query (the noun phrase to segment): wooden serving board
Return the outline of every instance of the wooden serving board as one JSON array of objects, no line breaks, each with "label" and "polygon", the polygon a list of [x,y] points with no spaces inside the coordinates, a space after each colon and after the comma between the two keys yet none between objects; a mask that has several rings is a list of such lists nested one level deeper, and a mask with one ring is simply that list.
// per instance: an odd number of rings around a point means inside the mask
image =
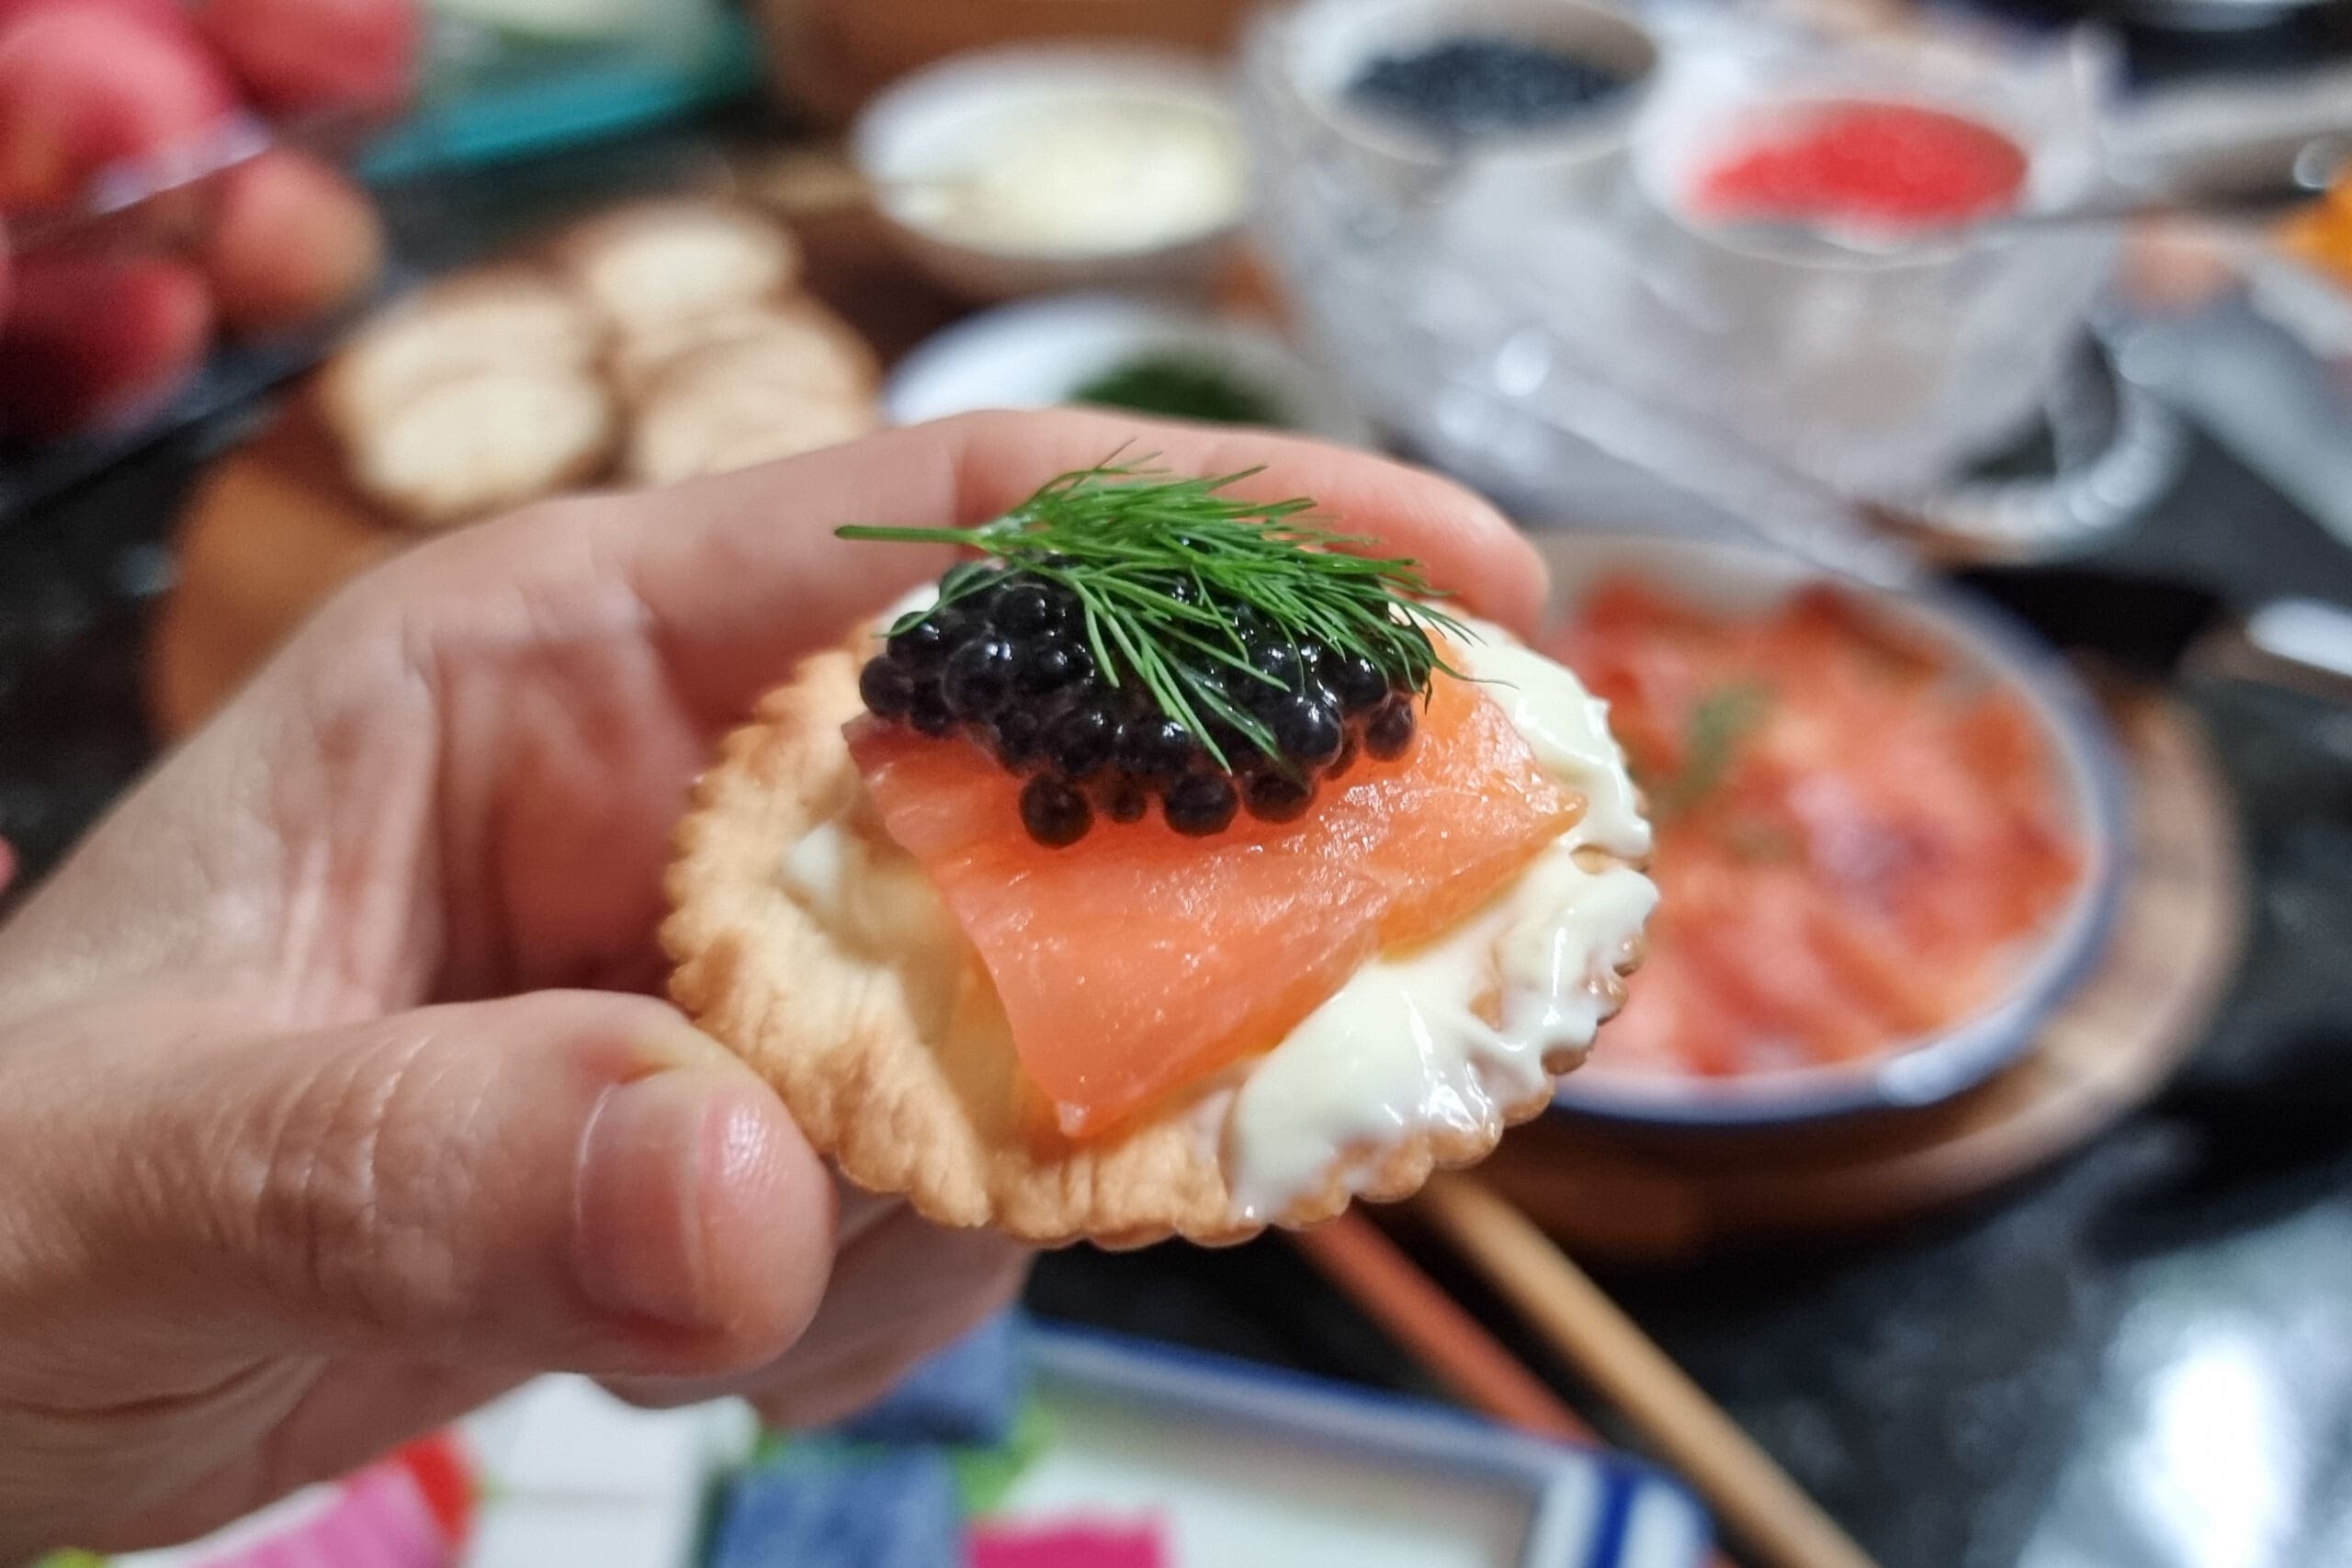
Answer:
[{"label": "wooden serving board", "polygon": [[2233,802],[2193,717],[2166,699],[2137,695],[2116,704],[2113,715],[2133,781],[2132,863],[2117,924],[2098,968],[2050,1022],[2030,1055],[1973,1091],[1935,1107],[1783,1128],[1677,1132],[1557,1114],[1512,1134],[1479,1172],[1581,1258],[1653,1260],[1687,1258],[1736,1239],[1865,1228],[1930,1212],[1995,1190],[2076,1148],[2151,1098],[2200,1037],[2233,976],[2245,928],[2247,897]]}]

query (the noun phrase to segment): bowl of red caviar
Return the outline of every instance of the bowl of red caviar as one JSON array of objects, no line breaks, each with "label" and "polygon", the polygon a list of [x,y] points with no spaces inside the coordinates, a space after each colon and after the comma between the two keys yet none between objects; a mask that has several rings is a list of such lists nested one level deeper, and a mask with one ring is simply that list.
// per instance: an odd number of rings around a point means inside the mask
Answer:
[{"label": "bowl of red caviar", "polygon": [[1647,801],[1657,837],[1653,870],[1662,895],[1643,970],[1584,1067],[1562,1081],[1558,1104],[1575,1112],[1679,1125],[1770,1124],[1932,1104],[1965,1091],[2019,1057],[2104,947],[2124,867],[2126,786],[2097,706],[2057,654],[1990,606],[1951,589],[1897,592],[1835,580],[1792,559],[1740,546],[1559,533],[1538,536],[1556,582],[1546,650],[1568,662],[1601,700]]},{"label": "bowl of red caviar", "polygon": [[[1752,228],[1817,231],[1866,259],[1875,243],[1905,262],[1931,258],[1922,235],[1963,241],[1977,221],[2068,199],[2098,176],[2084,101],[2027,72],[2017,82],[1984,67],[1938,69],[1859,47],[1793,59],[1759,41],[1750,49],[1694,49],[1661,83],[1636,133],[1635,160],[1649,197],[1700,232],[1739,246]],[[1793,259],[1836,260],[1806,251]]]},{"label": "bowl of red caviar", "polygon": [[2064,205],[2093,188],[2099,175],[2096,96],[2056,60],[1918,62],[1889,50],[1841,45],[1810,50],[1743,33],[1687,47],[1668,58],[1631,134],[1633,189],[1625,220],[1643,265],[1640,354],[1624,355],[1628,382],[1781,455],[1787,464],[1842,492],[1905,505],[1941,495],[1977,458],[2015,444],[2075,370],[2116,253],[2112,235],[2080,226],[1987,224],[1980,220]]}]

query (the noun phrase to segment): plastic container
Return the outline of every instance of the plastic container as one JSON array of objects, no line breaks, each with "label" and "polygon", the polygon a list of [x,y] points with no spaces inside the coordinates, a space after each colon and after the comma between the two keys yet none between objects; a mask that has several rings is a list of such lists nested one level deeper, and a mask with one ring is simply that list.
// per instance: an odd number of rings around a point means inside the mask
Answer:
[{"label": "plastic container", "polygon": [[401,177],[438,166],[509,157],[611,134],[685,112],[749,89],[757,80],[759,59],[754,39],[740,17],[713,0],[428,0],[434,21],[431,60],[413,112],[406,122],[368,148],[364,165],[371,178]]}]

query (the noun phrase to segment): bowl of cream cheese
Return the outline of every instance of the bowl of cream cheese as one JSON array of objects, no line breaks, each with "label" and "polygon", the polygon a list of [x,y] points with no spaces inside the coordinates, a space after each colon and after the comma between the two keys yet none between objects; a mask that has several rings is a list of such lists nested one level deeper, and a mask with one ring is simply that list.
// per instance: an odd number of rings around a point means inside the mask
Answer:
[{"label": "bowl of cream cheese", "polygon": [[1170,50],[1075,43],[1001,48],[960,55],[904,79],[871,103],[852,128],[851,153],[880,214],[910,258],[939,283],[966,295],[990,299],[1045,290],[1114,285],[1179,287],[1205,283],[1223,261],[1250,206],[1249,151],[1222,73],[1211,62]]}]

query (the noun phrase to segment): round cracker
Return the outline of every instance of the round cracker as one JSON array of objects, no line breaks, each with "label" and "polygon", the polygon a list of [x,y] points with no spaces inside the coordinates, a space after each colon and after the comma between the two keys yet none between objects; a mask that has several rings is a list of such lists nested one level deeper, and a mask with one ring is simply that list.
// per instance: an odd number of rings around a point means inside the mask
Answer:
[{"label": "round cracker", "polygon": [[424,388],[389,412],[364,422],[345,439],[354,483],[415,526],[440,528],[560,491],[596,477],[609,463],[617,420],[609,393],[600,381],[583,371],[524,367],[469,371]]},{"label": "round cracker", "polygon": [[[1230,1079],[1194,1089],[1188,1100],[1098,1138],[1076,1143],[1056,1134],[1041,1096],[1022,1073],[1009,1038],[950,1025],[985,983],[974,955],[952,980],[935,974],[913,953],[874,953],[811,915],[784,886],[785,857],[816,825],[839,818],[864,794],[841,727],[862,711],[855,673],[870,637],[805,660],[790,682],[768,694],[696,786],[665,883],[672,908],[661,938],[675,965],[671,994],[701,1028],[739,1054],[775,1086],[807,1137],[860,1188],[904,1197],[939,1224],[991,1227],[1036,1245],[1141,1246],[1174,1235],[1209,1246],[1240,1243],[1265,1227],[1235,1216],[1217,1144]],[[1390,1201],[1417,1192],[1433,1169],[1473,1164],[1492,1151],[1505,1126],[1532,1118],[1551,1102],[1545,1091],[1506,1110],[1498,1126],[1438,1129],[1342,1164],[1272,1223],[1293,1229],[1331,1218],[1356,1198]],[[1582,1060],[1578,1051],[1544,1064],[1555,1075]]]},{"label": "round cracker", "polygon": [[737,307],[623,335],[608,355],[608,370],[624,395],[639,399],[649,396],[664,378],[675,372],[687,377],[708,373],[712,364],[726,367],[719,373],[747,378],[755,371],[818,395],[853,401],[871,398],[879,379],[879,365],[870,346],[846,321],[812,299],[797,299],[789,302]]},{"label": "round cracker", "polygon": [[794,287],[801,271],[800,247],[786,229],[752,210],[718,200],[679,198],[642,202],[586,220],[556,240],[549,253],[556,265],[614,324],[628,332],[654,331],[684,320],[765,300]]},{"label": "round cracker", "polygon": [[549,275],[524,266],[503,266],[464,275],[415,294],[366,325],[333,357],[320,382],[320,405],[330,425],[348,442],[371,422],[388,417],[422,389],[473,371],[524,367],[558,371],[585,370],[603,351],[605,331],[600,318],[575,291]]},{"label": "round cracker", "polygon": [[629,478],[639,484],[662,486],[712,474],[731,472],[834,445],[868,433],[879,423],[879,411],[870,400],[814,393],[793,384],[714,374],[673,375],[663,376],[637,414],[628,440],[626,468]]}]

